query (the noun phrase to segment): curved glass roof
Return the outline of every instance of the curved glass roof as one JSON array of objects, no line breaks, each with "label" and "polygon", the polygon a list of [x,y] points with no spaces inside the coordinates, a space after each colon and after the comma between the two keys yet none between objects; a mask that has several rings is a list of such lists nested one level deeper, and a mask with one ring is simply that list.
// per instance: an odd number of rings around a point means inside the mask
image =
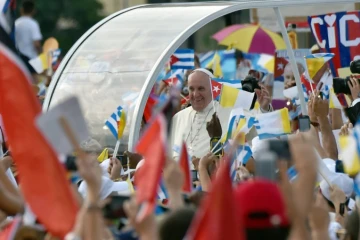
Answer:
[{"label": "curved glass roof", "polygon": [[[262,7],[269,7],[329,3],[336,3],[338,0],[259,0],[243,2],[225,2],[145,5],[123,10],[110,16],[97,24],[78,40],[64,58],[51,83],[43,107],[45,111],[71,95],[75,95],[79,97],[91,136],[97,140],[104,146],[115,146],[115,141],[109,130],[104,128],[105,121],[118,106],[128,107],[128,118],[120,150],[131,149],[139,136],[139,131],[144,108],[151,89],[161,69],[174,51],[194,32],[213,20],[229,13],[244,9]],[[356,0],[345,0],[345,2],[353,2]]]},{"label": "curved glass roof", "polygon": [[[50,108],[71,95],[79,96],[85,118],[87,122],[91,136],[97,140],[104,146],[115,146],[115,141],[109,130],[103,128],[105,121],[118,106],[128,106],[127,126],[125,129],[120,150],[124,150],[124,146],[128,143],[130,127],[133,122],[135,104],[150,72],[156,62],[172,41],[187,28],[205,16],[228,6],[230,4],[213,4],[205,6],[197,6],[175,5],[171,6],[153,5],[147,5],[122,13],[118,13],[106,21],[87,37],[74,52],[62,70],[57,82],[56,88],[51,97]],[[173,19],[178,19],[170,25],[167,23]]]}]

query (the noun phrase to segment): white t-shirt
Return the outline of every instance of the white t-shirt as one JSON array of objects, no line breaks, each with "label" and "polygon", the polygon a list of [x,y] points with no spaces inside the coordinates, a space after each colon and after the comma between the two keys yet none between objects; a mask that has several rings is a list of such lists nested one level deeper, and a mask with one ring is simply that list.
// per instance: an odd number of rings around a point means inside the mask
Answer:
[{"label": "white t-shirt", "polygon": [[39,25],[33,18],[26,16],[22,16],[15,21],[15,38],[16,44],[20,52],[24,55],[31,59],[35,58],[39,55],[38,54],[34,45],[34,41],[38,41],[42,39],[42,36]]}]

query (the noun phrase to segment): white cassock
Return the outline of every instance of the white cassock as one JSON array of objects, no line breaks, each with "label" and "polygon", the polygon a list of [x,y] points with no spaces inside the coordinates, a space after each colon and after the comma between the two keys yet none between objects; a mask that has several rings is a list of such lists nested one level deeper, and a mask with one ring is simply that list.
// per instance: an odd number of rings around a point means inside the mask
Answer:
[{"label": "white cassock", "polygon": [[[206,155],[210,150],[210,138],[206,129],[206,125],[212,118],[214,111],[213,106],[213,102],[210,102],[208,106],[204,110],[200,111],[195,111],[191,106],[179,112],[174,116],[172,120],[171,139],[171,144],[173,152],[173,158],[177,159],[179,155],[179,150],[182,146],[182,142],[185,141],[188,149],[188,152],[191,157],[194,156],[200,158]],[[232,108],[225,108],[221,107],[219,103],[215,100],[215,108],[221,124],[223,135],[227,130],[228,121]]]}]

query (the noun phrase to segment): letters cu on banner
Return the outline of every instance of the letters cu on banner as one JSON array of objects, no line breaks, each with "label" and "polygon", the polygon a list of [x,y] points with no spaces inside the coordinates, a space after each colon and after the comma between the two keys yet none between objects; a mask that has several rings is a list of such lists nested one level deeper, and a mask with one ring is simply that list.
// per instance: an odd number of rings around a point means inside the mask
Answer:
[{"label": "letters cu on banner", "polygon": [[360,11],[353,11],[351,12],[342,12],[313,16],[308,17],[308,22],[317,43],[323,52],[334,53],[335,56],[330,63],[332,72],[336,77],[338,68],[348,67],[352,60],[360,59]]}]

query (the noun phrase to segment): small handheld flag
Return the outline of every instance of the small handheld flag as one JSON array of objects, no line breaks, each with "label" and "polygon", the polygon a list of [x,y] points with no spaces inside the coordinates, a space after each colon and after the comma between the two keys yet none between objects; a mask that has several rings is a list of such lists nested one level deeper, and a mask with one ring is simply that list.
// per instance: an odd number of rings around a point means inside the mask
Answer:
[{"label": "small handheld flag", "polygon": [[315,53],[317,54],[313,54],[305,56],[306,64],[310,79],[313,79],[314,77],[317,73],[323,66],[326,63],[334,57],[334,54],[330,53]]},{"label": "small handheld flag", "polygon": [[105,148],[102,152],[98,157],[97,160],[101,163],[105,160],[109,158],[108,155],[108,148]]},{"label": "small handheld flag", "polygon": [[256,126],[256,130],[258,134],[260,140],[279,136],[292,133],[291,132],[291,130],[289,117],[288,110],[287,108],[284,108],[277,111],[266,113],[256,115],[256,120],[254,125]]},{"label": "small handheld flag", "polygon": [[111,115],[105,123],[105,124],[109,129],[115,138],[116,140],[120,140],[123,134],[126,124],[126,114],[124,109],[120,106],[116,109],[116,111],[111,114]]},{"label": "small handheld flag", "polygon": [[182,190],[185,192],[190,193],[191,193],[192,189],[192,181],[190,171],[190,157],[188,154],[186,144],[184,141],[181,149],[180,162],[179,160],[180,167],[184,174],[185,178],[185,179]]},{"label": "small handheld flag", "polygon": [[116,144],[113,155],[116,156],[118,152],[118,150],[120,146],[120,140],[123,135],[124,130],[126,125],[126,114],[124,109],[120,106],[119,106],[114,113],[111,114],[111,115],[105,123],[105,124],[109,129],[117,141]]},{"label": "small handheld flag", "polygon": [[182,69],[194,69],[194,50],[192,49],[179,49],[175,51],[170,60],[171,70]]}]

